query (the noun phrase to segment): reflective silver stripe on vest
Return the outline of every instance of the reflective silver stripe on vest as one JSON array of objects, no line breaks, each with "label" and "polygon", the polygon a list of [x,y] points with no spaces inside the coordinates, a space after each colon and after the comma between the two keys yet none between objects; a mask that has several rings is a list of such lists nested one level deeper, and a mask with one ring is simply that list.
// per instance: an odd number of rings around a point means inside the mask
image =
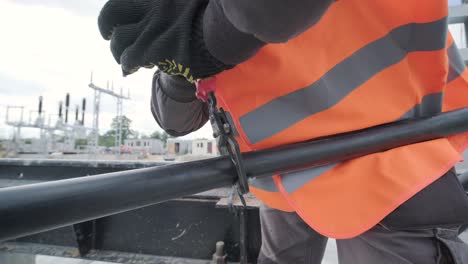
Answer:
[{"label": "reflective silver stripe on vest", "polygon": [[447,78],[447,83],[448,83],[459,77],[464,71],[465,69],[465,64],[459,51],[455,43],[455,41],[448,49],[447,51],[449,63],[449,70]]},{"label": "reflective silver stripe on vest", "polygon": [[249,178],[249,185],[262,190],[272,192],[279,192],[279,191],[271,175],[266,177],[260,178]]},{"label": "reflective silver stripe on vest", "polygon": [[284,188],[288,193],[293,193],[302,186],[314,179],[322,174],[338,165],[338,163],[331,164],[319,167],[286,173],[281,175],[281,181]]},{"label": "reflective silver stripe on vest", "polygon": [[[291,193],[295,191],[305,184],[319,176],[329,170],[335,167],[341,163],[336,163],[324,166],[290,173],[282,174],[281,180],[284,187],[287,192]],[[443,93],[437,93],[424,96],[420,104],[415,105],[400,118],[400,120],[409,118],[426,116],[436,114],[442,112]]]},{"label": "reflective silver stripe on vest", "polygon": [[[295,191],[305,184],[329,170],[333,168],[340,163],[336,163],[318,167],[312,168],[295,171],[281,174],[281,181],[283,186],[288,193],[291,193]],[[262,190],[272,192],[279,192],[279,191],[272,177],[264,177],[260,178],[249,178],[249,185]]]},{"label": "reflective silver stripe on vest", "polygon": [[[442,111],[443,101],[443,92],[431,94],[424,96],[421,103],[415,106],[406,113],[399,119],[404,119],[418,117],[427,116],[439,113]],[[463,60],[455,43],[455,41],[447,50],[449,65],[447,80],[446,82],[448,83],[459,77],[463,72],[465,68],[465,65]]]},{"label": "reflective silver stripe on vest", "polygon": [[[301,187],[317,177],[340,164],[340,162],[328,165],[287,173],[281,174],[281,181],[283,186],[288,193],[293,193]],[[435,93],[424,96],[420,104],[415,105],[400,118],[400,120],[409,118],[426,116],[442,112],[443,93]],[[266,178],[255,179],[249,183],[253,186],[271,192],[279,192],[276,185],[271,177],[264,177]]]},{"label": "reflective silver stripe on vest", "polygon": [[443,98],[444,95],[442,91],[441,93],[427,94],[429,95],[424,96],[420,104],[415,105],[415,106],[403,115],[399,120],[418,117],[429,116],[442,112]]},{"label": "reflective silver stripe on vest", "polygon": [[409,52],[420,51],[433,51],[445,48],[447,27],[446,18],[434,22],[421,24],[412,23],[396,28],[384,37],[369,44],[356,52],[333,68],[319,80],[311,85],[281,97],[277,98],[250,112],[240,118],[240,123],[250,142],[254,144],[266,139],[276,134],[310,116],[333,107],[345,97],[378,73],[404,59]]}]

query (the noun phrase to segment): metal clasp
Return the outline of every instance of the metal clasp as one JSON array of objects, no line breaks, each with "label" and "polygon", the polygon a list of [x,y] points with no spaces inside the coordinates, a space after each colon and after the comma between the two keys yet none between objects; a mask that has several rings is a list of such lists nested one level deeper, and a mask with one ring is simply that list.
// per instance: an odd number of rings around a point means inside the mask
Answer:
[{"label": "metal clasp", "polygon": [[248,182],[243,161],[238,143],[235,138],[233,133],[233,129],[226,116],[226,114],[223,108],[218,109],[216,98],[214,94],[215,90],[215,78],[211,78],[209,79],[197,82],[197,92],[196,94],[199,99],[203,101],[208,102],[210,119],[213,129],[213,136],[218,139],[218,146],[221,153],[229,155],[230,158],[236,169],[238,178],[235,184],[235,188],[245,208],[246,204],[243,195],[249,192]]}]

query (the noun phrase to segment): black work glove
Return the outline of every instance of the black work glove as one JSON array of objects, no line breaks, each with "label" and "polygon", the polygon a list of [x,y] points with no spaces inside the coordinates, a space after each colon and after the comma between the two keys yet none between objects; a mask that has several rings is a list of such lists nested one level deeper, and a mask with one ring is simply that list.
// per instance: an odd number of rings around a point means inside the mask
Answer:
[{"label": "black work glove", "polygon": [[227,65],[218,60],[209,53],[205,45],[203,37],[203,15],[209,0],[109,0],[101,11],[98,21],[100,32],[104,39],[111,40],[111,50],[116,60],[121,65],[124,76],[133,73],[141,67],[151,68],[156,65],[161,70],[169,74],[183,76],[190,82],[214,75],[226,69],[232,68],[234,65]]}]

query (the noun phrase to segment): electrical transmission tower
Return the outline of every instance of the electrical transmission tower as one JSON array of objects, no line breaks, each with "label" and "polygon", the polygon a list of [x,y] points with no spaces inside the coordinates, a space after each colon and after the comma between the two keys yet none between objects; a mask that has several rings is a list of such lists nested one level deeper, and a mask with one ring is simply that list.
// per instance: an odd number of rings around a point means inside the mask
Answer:
[{"label": "electrical transmission tower", "polygon": [[107,83],[107,87],[103,88],[96,86],[93,82],[93,75],[91,72],[91,78],[90,82],[89,87],[94,90],[94,100],[93,123],[93,131],[91,137],[90,136],[91,141],[89,145],[94,147],[95,152],[98,153],[99,143],[99,124],[100,102],[102,93],[109,95],[116,98],[117,110],[117,130],[115,134],[115,145],[117,149],[118,154],[120,154],[122,141],[123,105],[123,100],[130,100],[129,92],[128,91],[127,96],[123,95],[123,91],[121,87],[120,93],[114,92],[114,88],[113,83],[109,90],[109,82]]},{"label": "electrical transmission tower", "polygon": [[[18,153],[19,151],[19,143],[21,135],[21,129],[24,125],[25,124],[23,120],[24,116],[24,106],[8,106],[10,105],[6,106],[6,111],[5,122],[6,124],[14,127],[12,140],[12,144],[14,145],[10,146],[14,149],[9,149],[9,151],[13,151],[14,153]],[[18,121],[11,121],[9,117],[9,114],[12,109],[20,109],[21,113],[20,114],[20,120]]]}]

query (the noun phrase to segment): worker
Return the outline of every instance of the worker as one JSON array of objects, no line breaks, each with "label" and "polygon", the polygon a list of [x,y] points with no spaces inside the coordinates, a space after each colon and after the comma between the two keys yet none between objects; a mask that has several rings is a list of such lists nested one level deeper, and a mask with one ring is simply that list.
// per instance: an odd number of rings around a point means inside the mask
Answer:
[{"label": "worker", "polygon": [[[201,128],[209,118],[207,104],[196,97],[196,81],[203,79],[215,80],[215,94],[219,107],[224,108],[242,152],[259,150],[367,128],[405,119],[431,115],[468,106],[468,73],[447,27],[448,4],[446,0],[417,1],[413,0],[295,0],[110,0],[102,9],[98,21],[100,32],[105,39],[111,41],[111,52],[126,76],[142,68],[158,67],[152,82],[152,113],[161,127],[173,136],[182,136]],[[405,146],[343,162],[310,169],[303,169],[250,182],[250,191],[265,204],[260,210],[263,242],[257,263],[321,263],[328,237],[336,239],[340,264],[373,263],[425,263],[468,263],[468,248],[458,237],[459,228],[468,223],[468,199],[453,170],[468,142],[468,134],[461,135]]]}]

